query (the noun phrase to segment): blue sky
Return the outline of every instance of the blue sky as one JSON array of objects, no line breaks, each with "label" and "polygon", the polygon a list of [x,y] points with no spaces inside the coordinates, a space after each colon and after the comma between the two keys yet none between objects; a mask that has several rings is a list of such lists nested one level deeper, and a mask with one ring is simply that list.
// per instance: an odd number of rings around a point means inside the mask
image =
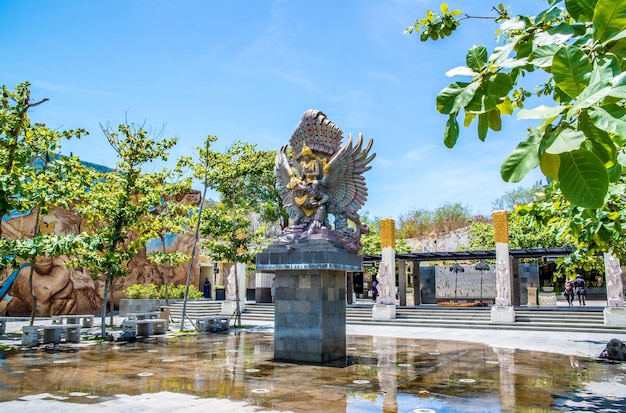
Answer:
[{"label": "blue sky", "polygon": [[[531,186],[543,176],[536,170],[519,184],[504,183],[500,177],[500,163],[524,136],[525,125],[510,117],[503,122],[503,132],[489,134],[485,143],[479,142],[474,126],[462,130],[458,145],[450,150],[442,144],[446,117],[435,112],[436,94],[455,79],[445,77],[445,71],[465,63],[465,53],[472,45],[483,44],[492,50],[497,24],[484,20],[464,21],[454,36],[443,41],[421,43],[418,36],[404,34],[404,30],[429,9],[438,9],[440,2],[428,0],[252,0],[224,1],[178,0],[58,0],[0,0],[0,81],[11,88],[24,81],[30,81],[33,101],[48,97],[50,101],[32,109],[31,118],[57,130],[83,128],[91,132],[87,138],[64,143],[63,149],[91,162],[113,167],[116,159],[98,125],[128,122],[144,124],[167,137],[179,137],[179,142],[169,158],[192,154],[208,134],[220,138],[215,148],[221,150],[238,140],[256,143],[262,150],[276,150],[286,143],[306,109],[320,109],[347,134],[373,137],[376,157],[365,176],[370,194],[362,215],[394,218],[413,209],[434,209],[446,203],[459,202],[476,214],[490,215],[493,201],[514,188]],[[447,3],[472,15],[494,15],[490,10],[498,1],[468,0]],[[537,13],[546,4],[543,0],[510,1],[513,14]]]}]

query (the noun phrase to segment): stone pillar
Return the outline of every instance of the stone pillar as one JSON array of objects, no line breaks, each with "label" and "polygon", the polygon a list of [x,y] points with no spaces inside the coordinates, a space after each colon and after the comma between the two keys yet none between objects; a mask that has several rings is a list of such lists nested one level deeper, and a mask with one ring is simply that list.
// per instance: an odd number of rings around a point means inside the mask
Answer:
[{"label": "stone pillar", "polygon": [[245,310],[246,292],[246,263],[236,263],[231,266],[227,279],[228,283],[226,287],[226,300],[221,305],[221,315],[230,315],[235,314],[237,307],[237,301],[239,301],[239,309],[240,313]]},{"label": "stone pillar", "polygon": [[414,261],[412,270],[413,280],[413,298],[414,298],[413,302],[416,306],[422,304],[421,299],[421,288],[420,265],[420,261]]},{"label": "stone pillar", "polygon": [[527,287],[527,305],[530,306],[537,306],[537,287]]},{"label": "stone pillar", "polygon": [[407,296],[407,285],[406,278],[407,280],[406,271],[406,261],[398,261],[398,279],[399,301],[399,305],[403,307],[407,305],[406,294]]},{"label": "stone pillar", "polygon": [[255,301],[258,303],[271,303],[271,284],[275,274],[268,272],[257,272],[255,278]]},{"label": "stone pillar", "polygon": [[624,305],[624,292],[622,274],[622,270],[620,264],[620,260],[608,253],[604,253],[605,270],[605,274],[607,294],[607,306],[604,310],[604,324],[614,326],[626,326],[626,308]]},{"label": "stone pillar", "polygon": [[355,295],[353,286],[354,288],[353,272],[349,272],[347,273],[346,294],[346,300],[347,304],[353,304],[354,302]]},{"label": "stone pillar", "polygon": [[388,218],[380,220],[381,244],[381,260],[379,268],[379,273],[377,277],[379,294],[376,303],[373,307],[373,319],[377,320],[388,319],[396,319],[395,293],[396,289],[395,264],[395,220]]},{"label": "stone pillar", "polygon": [[494,211],[492,215],[494,223],[494,235],[496,246],[496,305],[491,308],[491,322],[504,323],[515,323],[515,317],[514,309],[511,303],[511,275],[510,260],[508,244],[508,216],[507,211],[501,210],[499,211]]},{"label": "stone pillar", "polygon": [[257,269],[264,271],[274,271],[276,276],[274,354],[275,360],[319,364],[335,364],[339,366],[346,366],[346,271],[362,271],[362,256],[349,252],[339,245],[324,239],[313,239],[309,238],[285,244],[276,243],[265,249],[257,257]]}]

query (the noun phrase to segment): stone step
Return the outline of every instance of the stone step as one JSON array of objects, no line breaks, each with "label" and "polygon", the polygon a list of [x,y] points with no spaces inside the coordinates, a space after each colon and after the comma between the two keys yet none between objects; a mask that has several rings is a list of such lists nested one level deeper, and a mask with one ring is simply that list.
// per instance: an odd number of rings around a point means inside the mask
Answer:
[{"label": "stone step", "polygon": [[[497,329],[536,331],[605,333],[623,333],[623,328],[604,325],[603,307],[530,309],[519,308],[515,310],[517,323],[511,324],[490,323],[491,313],[489,307],[472,308],[411,307],[397,307],[395,320],[372,320],[372,305],[349,305],[346,309],[346,320],[347,324],[364,325],[385,325],[403,327],[417,327]],[[274,305],[247,302],[241,320],[274,322]],[[186,311],[189,318],[194,319],[202,316],[219,314],[221,310],[221,302],[215,301],[201,300],[188,302]],[[180,320],[182,312],[182,301],[171,305],[170,312],[173,320]]]}]

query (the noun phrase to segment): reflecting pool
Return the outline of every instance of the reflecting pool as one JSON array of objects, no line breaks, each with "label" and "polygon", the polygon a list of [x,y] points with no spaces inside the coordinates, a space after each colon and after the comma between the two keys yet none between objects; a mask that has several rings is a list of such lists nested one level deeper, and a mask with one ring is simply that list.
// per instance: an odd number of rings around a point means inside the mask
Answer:
[{"label": "reflecting pool", "polygon": [[225,334],[172,335],[132,342],[93,343],[30,349],[0,351],[0,412],[4,410],[1,403],[46,393],[66,403],[95,404],[129,395],[167,392],[242,402],[268,410],[307,412],[563,412],[567,411],[626,412],[626,364],[576,358],[557,354],[494,348],[475,343],[364,336],[347,336],[348,366],[340,368],[273,362],[273,331],[260,328]]}]

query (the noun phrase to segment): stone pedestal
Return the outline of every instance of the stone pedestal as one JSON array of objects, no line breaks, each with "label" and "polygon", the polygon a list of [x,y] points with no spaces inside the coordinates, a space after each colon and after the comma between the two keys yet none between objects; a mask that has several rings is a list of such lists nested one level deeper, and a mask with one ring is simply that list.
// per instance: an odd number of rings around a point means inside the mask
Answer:
[{"label": "stone pedestal", "polygon": [[505,323],[510,324],[515,323],[515,312],[513,306],[491,306],[491,323]]},{"label": "stone pedestal", "polygon": [[527,305],[530,306],[536,306],[537,304],[537,287],[527,287]]},{"label": "stone pedestal", "polygon": [[221,304],[221,310],[220,314],[222,315],[226,315],[230,316],[234,314],[235,314],[237,306],[235,301],[226,301]]},{"label": "stone pedestal", "polygon": [[552,292],[540,292],[539,295],[539,306],[557,306],[556,294]]},{"label": "stone pedestal", "polygon": [[274,270],[276,277],[274,352],[275,360],[316,364],[327,364],[346,365],[346,271],[362,271],[362,258],[341,248],[336,244],[324,239],[315,240],[309,239],[286,244],[274,244],[257,255],[257,269],[263,271]]},{"label": "stone pedestal", "polygon": [[626,307],[604,307],[604,324],[608,326],[615,326],[626,327]]},{"label": "stone pedestal", "polygon": [[396,308],[395,304],[374,304],[372,312],[372,316],[374,320],[390,320],[396,318]]}]

